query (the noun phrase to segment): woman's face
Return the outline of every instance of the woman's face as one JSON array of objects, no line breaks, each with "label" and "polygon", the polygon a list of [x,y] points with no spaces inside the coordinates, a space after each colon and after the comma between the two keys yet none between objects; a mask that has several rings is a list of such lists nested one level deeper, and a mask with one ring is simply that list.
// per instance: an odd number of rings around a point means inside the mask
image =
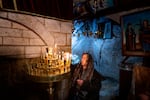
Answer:
[{"label": "woman's face", "polygon": [[85,53],[82,57],[81,61],[81,65],[86,68],[88,63],[88,55],[86,54]]}]

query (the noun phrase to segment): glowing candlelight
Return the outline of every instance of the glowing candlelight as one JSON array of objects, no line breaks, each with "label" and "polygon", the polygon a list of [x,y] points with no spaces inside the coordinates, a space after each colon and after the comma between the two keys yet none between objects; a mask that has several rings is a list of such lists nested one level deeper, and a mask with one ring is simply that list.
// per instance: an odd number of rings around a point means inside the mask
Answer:
[{"label": "glowing candlelight", "polygon": [[50,46],[48,49],[48,54],[52,55],[53,51],[53,50]]},{"label": "glowing candlelight", "polygon": [[69,61],[70,55],[69,53],[66,53],[66,61]]},{"label": "glowing candlelight", "polygon": [[55,44],[55,48],[57,48],[57,44]]},{"label": "glowing candlelight", "polygon": [[70,63],[70,54],[71,53],[67,52],[65,54],[66,65],[69,65]]}]

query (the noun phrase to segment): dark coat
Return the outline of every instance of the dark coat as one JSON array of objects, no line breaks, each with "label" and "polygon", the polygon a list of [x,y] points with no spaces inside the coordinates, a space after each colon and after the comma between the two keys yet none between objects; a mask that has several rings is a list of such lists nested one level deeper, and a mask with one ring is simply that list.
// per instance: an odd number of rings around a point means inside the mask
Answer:
[{"label": "dark coat", "polygon": [[[91,79],[91,81],[84,81],[83,85],[80,87],[80,90],[76,89],[76,87],[71,87],[70,89],[69,100],[99,100],[99,93],[101,86],[101,82],[103,79],[102,75],[99,73],[94,69],[93,75]],[[86,92],[86,95],[83,93]]]}]

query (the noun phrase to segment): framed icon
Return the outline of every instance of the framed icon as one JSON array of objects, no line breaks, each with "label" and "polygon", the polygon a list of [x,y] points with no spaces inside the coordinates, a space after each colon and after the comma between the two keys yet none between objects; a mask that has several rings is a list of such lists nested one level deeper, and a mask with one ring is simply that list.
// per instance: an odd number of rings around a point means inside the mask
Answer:
[{"label": "framed icon", "polygon": [[147,10],[146,10],[138,12],[132,13],[125,15],[121,16],[120,21],[121,21],[122,37],[122,54],[125,56],[150,56],[150,9],[149,9]]}]

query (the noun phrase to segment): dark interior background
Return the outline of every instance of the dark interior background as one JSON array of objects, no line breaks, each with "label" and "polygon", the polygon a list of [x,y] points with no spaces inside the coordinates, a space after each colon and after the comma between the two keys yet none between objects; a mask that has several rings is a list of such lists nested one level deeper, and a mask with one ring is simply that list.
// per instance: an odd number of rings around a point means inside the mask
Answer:
[{"label": "dark interior background", "polygon": [[[103,16],[114,13],[123,11],[128,10],[135,8],[141,7],[148,6],[150,5],[150,1],[148,0],[113,0],[114,4],[114,6],[113,7],[109,7],[106,9],[101,10],[97,11],[94,15],[89,9],[91,9],[87,7],[87,3],[92,0],[16,0],[17,8],[18,11],[25,11],[30,12],[47,16],[55,17],[57,18],[69,20],[76,19],[80,19],[90,17]],[[13,0],[2,0],[3,8],[8,9],[15,9],[14,6]],[[89,13],[87,13],[83,15],[81,14],[84,13],[84,9],[82,12],[78,12],[78,14],[76,14],[74,13],[76,9],[77,6],[80,6],[78,10],[82,10],[82,8],[81,5],[75,5],[76,3],[81,4],[82,4],[82,6],[86,6],[86,8],[85,10]],[[99,0],[95,0],[93,1],[97,1]]]}]

